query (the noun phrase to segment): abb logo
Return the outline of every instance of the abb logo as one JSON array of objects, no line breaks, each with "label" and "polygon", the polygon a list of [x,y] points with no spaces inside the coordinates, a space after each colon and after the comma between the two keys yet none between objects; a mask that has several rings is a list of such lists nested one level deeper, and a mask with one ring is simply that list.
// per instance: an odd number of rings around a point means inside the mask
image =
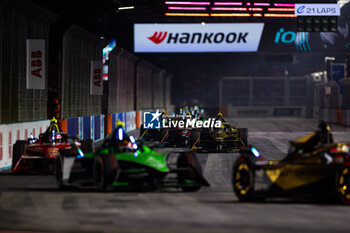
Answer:
[{"label": "abb logo", "polygon": [[42,73],[41,75],[42,69],[42,52],[40,51],[33,51],[31,54],[31,65],[32,69],[31,73],[34,77],[35,76],[39,78],[42,78]]},{"label": "abb logo", "polygon": [[147,38],[156,44],[159,44],[164,41],[168,33],[166,32],[156,32],[150,37]]}]

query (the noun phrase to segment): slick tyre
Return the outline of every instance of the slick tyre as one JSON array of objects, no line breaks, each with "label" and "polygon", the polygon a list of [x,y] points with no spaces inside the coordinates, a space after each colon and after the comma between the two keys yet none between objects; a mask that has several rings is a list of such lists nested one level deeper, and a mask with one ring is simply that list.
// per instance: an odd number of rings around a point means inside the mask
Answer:
[{"label": "slick tyre", "polygon": [[246,128],[241,128],[240,127],[239,132],[240,139],[243,144],[242,146],[247,146],[248,144],[248,129]]},{"label": "slick tyre", "polygon": [[84,139],[86,140],[82,140],[81,143],[81,150],[84,152],[82,153],[87,153],[94,152],[94,144],[92,139]]},{"label": "slick tyre", "polygon": [[245,156],[240,156],[235,162],[233,166],[232,183],[233,189],[235,193],[239,200],[245,202],[249,202],[258,201],[254,196],[254,171],[255,169],[253,163]]},{"label": "slick tyre", "polygon": [[117,160],[114,154],[109,154],[105,155],[100,155],[96,157],[94,162],[93,169],[93,173],[94,183],[98,190],[103,191],[112,191],[114,187],[113,185],[115,181],[116,181],[119,174],[119,168]]},{"label": "slick tyre", "polygon": [[25,151],[26,141],[22,140],[17,140],[15,144],[13,145],[13,149],[12,166],[12,170],[13,172],[16,165]]},{"label": "slick tyre", "polygon": [[[185,192],[193,192],[198,191],[201,187],[200,183],[201,181],[202,169],[198,159],[196,155],[190,152],[184,152],[182,153],[181,153],[177,161],[177,168],[181,168],[180,169],[177,173],[178,179],[179,184],[183,184],[179,187]],[[190,182],[194,182],[193,186]]]},{"label": "slick tyre", "polygon": [[336,177],[336,191],[341,202],[347,205],[350,205],[350,166],[343,166],[345,167],[341,168]]}]

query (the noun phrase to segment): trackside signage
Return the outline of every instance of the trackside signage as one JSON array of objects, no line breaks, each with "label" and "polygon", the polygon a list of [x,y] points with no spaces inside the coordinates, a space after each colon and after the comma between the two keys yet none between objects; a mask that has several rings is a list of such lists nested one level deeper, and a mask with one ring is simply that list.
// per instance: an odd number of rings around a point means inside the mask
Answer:
[{"label": "trackside signage", "polygon": [[264,27],[264,23],[247,23],[227,24],[222,24],[146,24],[134,24],[134,52],[148,52],[152,53],[169,52],[177,52],[181,53],[186,52],[257,52]]},{"label": "trackside signage", "polygon": [[26,88],[29,89],[41,89],[41,90],[45,89],[45,40],[39,39],[27,39],[27,61],[26,84]]},{"label": "trackside signage", "polygon": [[101,95],[103,94],[103,90],[102,63],[101,61],[91,61],[91,65],[90,84],[90,95]]}]

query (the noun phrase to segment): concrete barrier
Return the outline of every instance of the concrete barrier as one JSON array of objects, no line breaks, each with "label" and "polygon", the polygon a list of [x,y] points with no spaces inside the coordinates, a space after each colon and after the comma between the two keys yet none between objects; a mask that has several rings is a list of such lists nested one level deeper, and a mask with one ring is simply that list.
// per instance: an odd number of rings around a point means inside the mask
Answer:
[{"label": "concrete barrier", "polygon": [[31,134],[35,137],[38,137],[40,133],[44,132],[48,127],[51,121],[47,120],[42,121],[28,122],[8,124],[1,124],[0,127],[0,171],[10,169],[12,164],[12,148],[14,143],[18,140],[26,140]]}]

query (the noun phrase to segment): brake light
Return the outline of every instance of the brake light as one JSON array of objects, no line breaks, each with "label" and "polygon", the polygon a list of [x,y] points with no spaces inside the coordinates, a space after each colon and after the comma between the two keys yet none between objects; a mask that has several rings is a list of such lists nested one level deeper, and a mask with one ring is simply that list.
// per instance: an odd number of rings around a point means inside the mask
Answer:
[{"label": "brake light", "polygon": [[349,151],[349,147],[346,145],[338,145],[338,147],[334,147],[330,149],[330,152],[333,153],[348,153]]}]

